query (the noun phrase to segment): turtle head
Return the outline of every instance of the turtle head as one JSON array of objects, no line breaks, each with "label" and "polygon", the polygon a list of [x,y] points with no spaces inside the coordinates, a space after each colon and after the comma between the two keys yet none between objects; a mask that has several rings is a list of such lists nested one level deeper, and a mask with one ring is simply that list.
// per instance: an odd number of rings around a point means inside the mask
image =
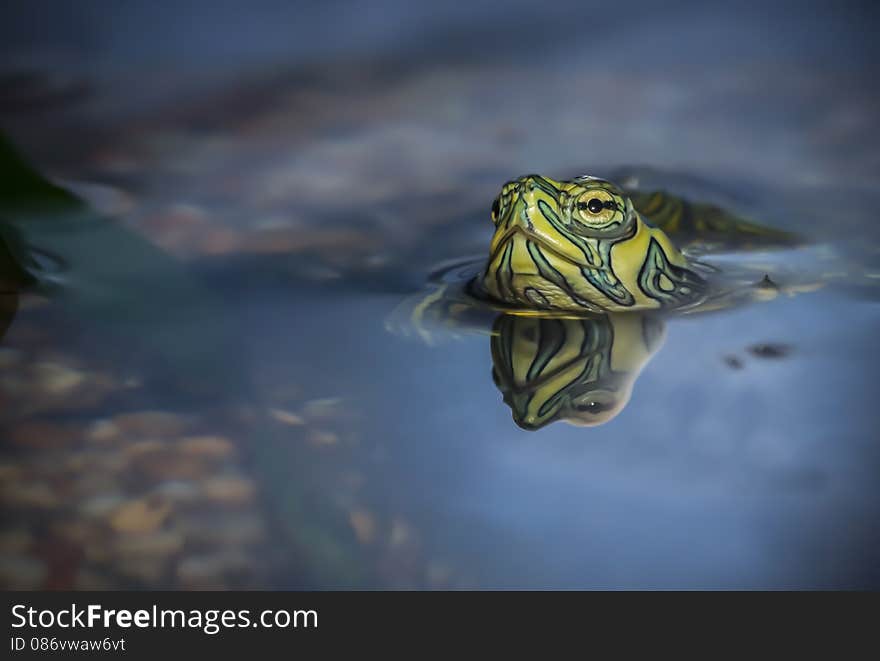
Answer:
[{"label": "turtle head", "polygon": [[562,259],[584,266],[589,266],[583,247],[588,240],[615,239],[632,233],[637,216],[630,198],[613,183],[596,177],[584,176],[568,181],[558,181],[538,175],[527,175],[506,183],[492,204],[491,217],[496,229],[490,249],[494,253],[518,233],[550,250],[547,257],[551,265]]},{"label": "turtle head", "polygon": [[644,222],[629,196],[612,182],[586,175],[567,181],[557,181],[537,175],[528,175],[506,183],[492,205],[491,217],[495,227],[486,268],[479,282],[487,297],[521,308],[571,311],[582,313],[680,307],[691,302],[702,289],[702,279],[690,268],[690,264],[663,231]]},{"label": "turtle head", "polygon": [[614,273],[610,259],[611,246],[635,234],[640,219],[629,197],[613,183],[599,178],[585,176],[568,181],[558,181],[538,175],[527,175],[506,183],[492,205],[491,216],[495,228],[490,248],[490,257],[482,280],[483,288],[490,297],[511,304],[532,308],[599,311],[632,305],[632,296]]}]

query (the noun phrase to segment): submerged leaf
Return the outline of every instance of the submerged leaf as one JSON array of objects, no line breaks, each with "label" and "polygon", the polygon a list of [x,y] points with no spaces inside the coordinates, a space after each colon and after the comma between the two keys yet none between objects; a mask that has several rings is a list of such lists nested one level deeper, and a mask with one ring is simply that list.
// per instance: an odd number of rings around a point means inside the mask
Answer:
[{"label": "submerged leaf", "polygon": [[220,386],[233,384],[238,377],[236,370],[229,370],[234,338],[215,323],[225,303],[194,278],[182,263],[112,218],[102,216],[79,198],[45,179],[22,159],[7,140],[0,136],[0,277],[14,289],[33,284],[56,295],[73,316],[142,349],[168,373],[169,378],[190,390],[215,392]]}]

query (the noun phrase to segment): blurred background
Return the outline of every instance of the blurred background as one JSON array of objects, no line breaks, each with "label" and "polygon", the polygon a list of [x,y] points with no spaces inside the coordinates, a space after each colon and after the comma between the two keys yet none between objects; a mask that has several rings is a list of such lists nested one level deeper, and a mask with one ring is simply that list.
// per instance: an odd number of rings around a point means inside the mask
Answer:
[{"label": "blurred background", "polygon": [[[102,234],[59,266],[63,296],[23,292],[0,348],[3,528],[0,538],[0,583],[16,588],[455,587],[878,587],[879,451],[872,367],[877,325],[878,231],[878,8],[872,2],[471,2],[462,7],[406,2],[175,2],[12,2],[0,9],[0,129],[35,169],[84,199],[96,217],[112,216],[125,235]],[[627,410],[604,427],[587,430],[557,424],[533,434],[516,429],[491,380],[488,338],[476,334],[431,348],[386,332],[385,319],[444,260],[484,254],[492,231],[487,212],[502,182],[524,173],[606,175],[621,166],[640,166],[667,186],[744,211],[764,222],[836,247],[842,286],[764,306],[668,325],[666,343],[643,372]],[[138,286],[94,295],[92,269],[120,251],[120,240],[133,252],[126,271],[146,274]],[[786,346],[782,360],[747,349],[771,341]]]}]

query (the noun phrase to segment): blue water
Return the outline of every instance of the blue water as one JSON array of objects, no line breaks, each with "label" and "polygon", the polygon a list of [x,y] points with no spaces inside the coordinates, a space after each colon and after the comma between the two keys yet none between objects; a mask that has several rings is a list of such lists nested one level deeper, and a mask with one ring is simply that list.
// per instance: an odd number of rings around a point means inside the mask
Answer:
[{"label": "blue water", "polygon": [[[259,497],[243,517],[264,527],[261,545],[240,547],[251,574],[234,568],[204,580],[218,587],[859,588],[880,586],[880,445],[875,378],[878,175],[876,10],[866,3],[675,3],[559,4],[540,12],[533,3],[475,2],[465,10],[397,2],[306,5],[184,2],[172,14],[149,3],[90,2],[71,7],[7,3],[0,25],[4,76],[27,71],[31,81],[0,84],[0,119],[11,138],[44,173],[68,182],[125,226],[174,253],[200,306],[177,316],[159,306],[155,318],[125,323],[130,299],[101,315],[71,305],[83,291],[20,310],[2,346],[24,352],[23,371],[60,356],[133,374],[146,384],[89,408],[33,414],[27,421],[83,424],[131,410],[172,409],[234,439],[239,459],[233,470],[255,484]],[[585,429],[556,422],[535,433],[518,429],[491,378],[490,336],[474,331],[434,346],[387,332],[385,320],[441,260],[484,253],[491,233],[487,208],[502,181],[525,172],[605,174],[631,164],[653,166],[682,188],[834,247],[840,277],[821,290],[699,317],[667,319],[665,341],[637,379],[629,406],[606,425]],[[192,587],[180,573],[224,549],[188,538],[155,576],[133,576],[93,550],[113,545],[95,531],[76,542],[74,571],[54,579],[66,588],[97,572],[113,587]],[[4,548],[0,569],[33,560],[78,506],[72,501],[36,514],[25,505],[8,504],[3,532],[28,531],[32,546]],[[16,445],[2,460],[41,479],[62,456]],[[148,497],[162,485],[141,476],[124,483],[126,498]],[[783,358],[760,358],[747,348],[769,342],[790,348]],[[267,422],[266,411],[280,407],[306,419],[287,425]],[[303,414],[315,399],[333,399],[328,420]],[[196,513],[173,513],[160,532],[184,530]],[[19,410],[4,412],[4,438],[22,421]],[[202,226],[155,219],[200,216]],[[48,584],[37,568],[31,589]]]}]

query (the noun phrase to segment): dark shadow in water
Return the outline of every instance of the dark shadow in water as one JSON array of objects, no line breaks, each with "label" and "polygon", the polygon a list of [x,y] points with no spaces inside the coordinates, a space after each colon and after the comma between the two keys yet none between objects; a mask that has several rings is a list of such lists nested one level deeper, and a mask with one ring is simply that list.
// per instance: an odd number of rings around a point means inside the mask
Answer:
[{"label": "dark shadow in water", "polygon": [[636,377],[662,344],[665,336],[665,324],[661,318],[646,314],[620,313],[580,319],[545,318],[501,315],[495,321],[491,345],[493,379],[511,410],[515,423],[525,430],[536,430],[560,419],[576,426],[594,426],[604,424],[618,415],[628,403]]},{"label": "dark shadow in water", "polygon": [[3,339],[18,309],[18,292],[3,290],[0,294],[0,342]]},{"label": "dark shadow in water", "polygon": [[34,283],[22,266],[20,258],[22,253],[20,238],[10,223],[0,217],[0,341],[2,341],[16,314],[19,304],[19,293],[24,287]]}]

